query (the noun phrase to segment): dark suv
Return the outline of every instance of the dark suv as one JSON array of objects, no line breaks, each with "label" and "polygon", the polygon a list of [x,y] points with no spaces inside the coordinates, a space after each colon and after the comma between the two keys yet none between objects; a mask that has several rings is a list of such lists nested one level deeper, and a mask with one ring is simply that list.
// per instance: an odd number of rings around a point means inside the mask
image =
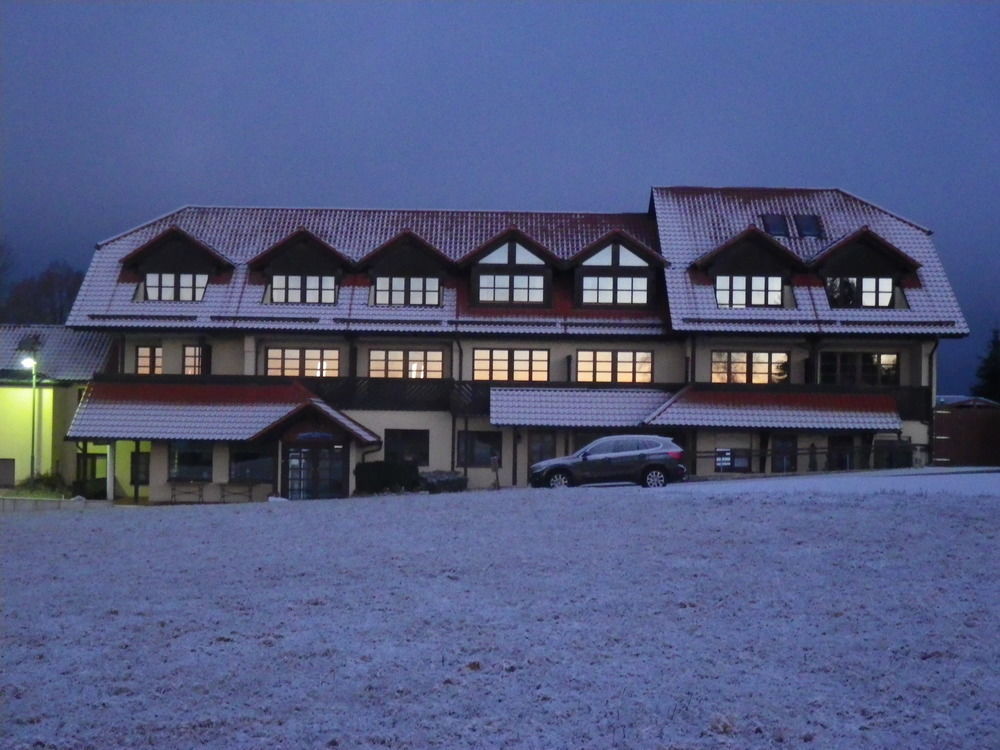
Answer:
[{"label": "dark suv", "polygon": [[672,481],[680,481],[686,479],[686,467],[682,464],[683,450],[670,438],[651,435],[623,435],[601,438],[594,441],[569,456],[544,460],[531,466],[529,478],[531,486],[563,487],[578,484],[620,481],[636,482],[647,487],[660,487]]}]

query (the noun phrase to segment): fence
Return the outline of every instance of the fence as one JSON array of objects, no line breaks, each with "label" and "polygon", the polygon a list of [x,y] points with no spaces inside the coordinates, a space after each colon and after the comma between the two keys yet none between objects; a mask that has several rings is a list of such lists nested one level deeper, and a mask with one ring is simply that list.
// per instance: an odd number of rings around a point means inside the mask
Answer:
[{"label": "fence", "polygon": [[793,450],[771,449],[764,451],[742,448],[728,448],[696,452],[698,473],[801,473],[825,471],[843,471],[873,469],[907,468],[926,465],[927,459],[927,445],[900,441],[896,442],[881,441],[869,446],[863,446],[820,448],[813,446],[803,450]]}]

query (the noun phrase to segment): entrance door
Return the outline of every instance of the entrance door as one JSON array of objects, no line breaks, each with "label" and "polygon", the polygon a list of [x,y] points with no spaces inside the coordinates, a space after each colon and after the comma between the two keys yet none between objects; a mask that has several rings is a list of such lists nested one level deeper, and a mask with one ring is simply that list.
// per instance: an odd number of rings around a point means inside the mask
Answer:
[{"label": "entrance door", "polygon": [[285,448],[286,489],[287,497],[291,500],[342,497],[347,494],[346,473],[347,450],[344,444],[326,444],[324,445],[290,445]]}]

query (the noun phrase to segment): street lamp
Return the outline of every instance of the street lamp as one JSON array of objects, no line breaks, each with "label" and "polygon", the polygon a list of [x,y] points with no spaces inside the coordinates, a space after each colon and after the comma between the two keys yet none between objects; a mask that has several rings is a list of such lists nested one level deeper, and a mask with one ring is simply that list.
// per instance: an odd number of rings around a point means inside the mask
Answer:
[{"label": "street lamp", "polygon": [[26,356],[21,361],[21,365],[26,369],[31,369],[32,379],[31,423],[31,441],[30,478],[33,479],[35,475],[36,461],[36,415],[37,381],[37,362],[32,356]]}]

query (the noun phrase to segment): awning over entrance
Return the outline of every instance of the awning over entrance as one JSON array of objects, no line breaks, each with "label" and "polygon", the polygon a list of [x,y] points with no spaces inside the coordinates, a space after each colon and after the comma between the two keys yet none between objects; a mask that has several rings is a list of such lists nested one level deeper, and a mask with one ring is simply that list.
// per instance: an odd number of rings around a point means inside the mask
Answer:
[{"label": "awning over entrance", "polygon": [[898,431],[902,427],[895,397],[884,394],[794,392],[777,392],[698,390],[689,387],[682,390],[647,419],[648,425],[735,428]]},{"label": "awning over entrance", "polygon": [[178,440],[245,441],[256,439],[296,416],[311,413],[335,425],[363,445],[381,442],[377,435],[321,400],[300,384],[266,385],[206,384],[175,384],[123,382],[96,382],[89,385],[77,409],[67,434],[69,440]]},{"label": "awning over entrance", "polygon": [[492,388],[490,394],[490,423],[496,426],[579,427],[629,427],[641,425],[645,419],[671,396],[669,392],[653,389],[601,388]]}]

